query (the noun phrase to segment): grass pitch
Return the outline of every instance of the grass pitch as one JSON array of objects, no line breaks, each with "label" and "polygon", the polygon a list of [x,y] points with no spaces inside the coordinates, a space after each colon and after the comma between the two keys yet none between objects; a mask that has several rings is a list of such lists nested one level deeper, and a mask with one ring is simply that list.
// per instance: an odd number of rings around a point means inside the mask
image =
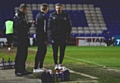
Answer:
[{"label": "grass pitch", "polygon": [[[79,81],[77,82],[72,82],[75,83],[86,83],[87,80],[87,83],[95,83],[94,81],[92,82],[91,80],[95,80],[81,74],[86,74],[88,75],[97,77],[99,79],[95,79],[96,80],[100,83],[120,83],[120,63],[120,58],[119,54],[120,50],[120,47],[101,47],[98,46],[94,47],[90,47],[84,46],[86,47],[76,46],[67,46],[66,49],[65,55],[63,63],[63,65],[72,70],[78,73],[71,73],[71,81]],[[54,68],[52,51],[52,47],[50,46],[48,46],[47,53],[44,62],[45,67],[51,69],[53,69]],[[8,48],[0,48],[0,56],[1,58],[5,58],[6,60],[10,57],[13,61],[14,59],[16,50],[14,48],[13,51],[8,52],[7,49]],[[31,70],[33,68],[34,62],[34,58],[36,53],[37,47],[30,47],[29,50],[29,55],[27,59],[27,63],[29,64]]]}]

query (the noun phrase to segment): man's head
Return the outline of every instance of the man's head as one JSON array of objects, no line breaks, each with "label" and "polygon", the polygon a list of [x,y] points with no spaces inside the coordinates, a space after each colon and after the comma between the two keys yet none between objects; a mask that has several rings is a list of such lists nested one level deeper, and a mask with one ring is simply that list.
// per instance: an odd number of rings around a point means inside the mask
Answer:
[{"label": "man's head", "polygon": [[20,4],[19,10],[25,14],[27,14],[28,8],[29,7],[25,4]]},{"label": "man's head", "polygon": [[62,4],[61,3],[57,3],[55,7],[56,9],[57,14],[61,14],[62,12]]},{"label": "man's head", "polygon": [[107,33],[108,34],[110,34],[109,30]]},{"label": "man's head", "polygon": [[46,14],[48,11],[48,5],[45,3],[44,3],[40,6],[40,10]]}]

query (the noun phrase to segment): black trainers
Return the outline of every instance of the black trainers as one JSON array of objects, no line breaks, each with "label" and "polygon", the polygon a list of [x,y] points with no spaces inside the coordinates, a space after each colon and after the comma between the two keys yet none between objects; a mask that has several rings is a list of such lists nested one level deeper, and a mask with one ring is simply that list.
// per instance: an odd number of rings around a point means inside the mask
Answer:
[{"label": "black trainers", "polygon": [[23,75],[28,75],[33,73],[25,70],[23,73]]},{"label": "black trainers", "polygon": [[22,72],[15,72],[16,77],[17,76],[20,76],[32,74],[32,72],[26,71],[25,69],[25,71],[21,73]]},{"label": "black trainers", "polygon": [[23,76],[23,73],[17,72],[14,74],[17,76]]}]

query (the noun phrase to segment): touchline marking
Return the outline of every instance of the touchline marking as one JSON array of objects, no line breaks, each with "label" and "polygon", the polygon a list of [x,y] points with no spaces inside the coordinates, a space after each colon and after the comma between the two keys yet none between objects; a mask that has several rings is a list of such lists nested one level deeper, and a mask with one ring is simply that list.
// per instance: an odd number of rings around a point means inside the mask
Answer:
[{"label": "touchline marking", "polygon": [[100,83],[96,80],[81,80],[79,81],[72,81],[64,82],[66,81],[63,82],[59,82],[62,83]]},{"label": "touchline marking", "polygon": [[87,77],[93,79],[98,79],[98,77],[93,76],[83,73],[78,72],[68,69],[71,73],[73,73],[84,76],[85,77]]},{"label": "touchline marking", "polygon": [[[93,79],[98,79],[98,77],[93,76],[83,73],[78,72],[68,69],[71,73],[73,73],[84,76],[85,77],[87,77]],[[32,50],[37,51],[34,49],[30,48],[30,50]],[[71,57],[65,57],[67,58],[74,59]],[[48,52],[46,53],[52,54],[54,53]],[[74,60],[76,60],[75,58]]]},{"label": "touchline marking", "polygon": [[64,56],[67,58],[75,60],[84,62],[92,64],[99,66],[105,67],[106,66],[102,65],[95,63],[94,62],[81,59],[73,58],[74,57]]}]

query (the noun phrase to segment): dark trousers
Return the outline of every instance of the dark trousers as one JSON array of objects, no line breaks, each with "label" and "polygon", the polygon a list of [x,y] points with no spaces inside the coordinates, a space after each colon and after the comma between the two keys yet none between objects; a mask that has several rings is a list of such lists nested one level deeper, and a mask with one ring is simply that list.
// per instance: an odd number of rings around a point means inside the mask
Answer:
[{"label": "dark trousers", "polygon": [[11,47],[11,45],[13,42],[13,34],[6,34],[7,39],[8,47]]},{"label": "dark trousers", "polygon": [[115,42],[112,40],[104,40],[104,41],[107,45],[108,46],[109,46]]},{"label": "dark trousers", "polygon": [[60,47],[60,51],[59,64],[62,64],[64,56],[66,45],[66,40],[64,39],[57,39],[53,40],[54,42],[52,44],[53,54],[54,60],[54,64],[58,64],[58,47]]},{"label": "dark trousers", "polygon": [[27,58],[28,52],[28,45],[24,44],[19,44],[21,45],[17,46],[17,51],[15,59],[15,72],[18,72],[23,73],[25,70],[25,63]]},{"label": "dark trousers", "polygon": [[40,69],[41,67],[42,69],[44,60],[47,50],[47,46],[44,39],[38,39],[37,43],[38,41],[38,47],[35,59],[35,64],[34,69],[37,69],[38,68],[38,64]]}]

